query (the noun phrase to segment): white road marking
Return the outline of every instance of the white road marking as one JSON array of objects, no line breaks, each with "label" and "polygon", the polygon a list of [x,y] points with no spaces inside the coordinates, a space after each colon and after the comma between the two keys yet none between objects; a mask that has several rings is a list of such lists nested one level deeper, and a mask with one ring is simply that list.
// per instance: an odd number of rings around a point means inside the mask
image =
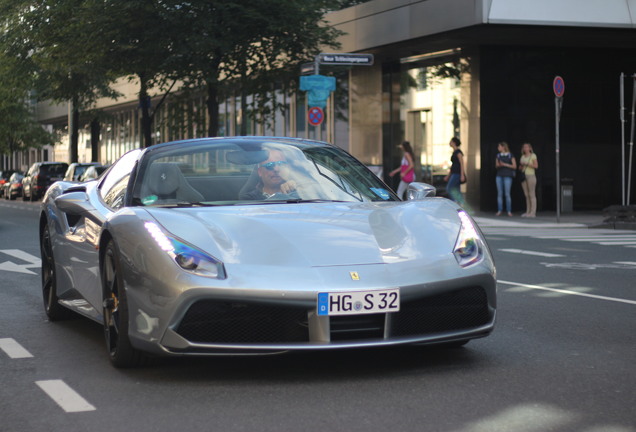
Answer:
[{"label": "white road marking", "polygon": [[560,293],[564,294],[580,296],[609,301],[636,305],[636,301],[634,300],[623,299],[597,295],[568,290],[545,287],[537,285],[533,285],[515,282],[498,280],[497,283],[522,287],[532,289],[542,290]]},{"label": "white road marking", "polygon": [[78,412],[93,411],[97,409],[89,403],[63,381],[61,380],[46,380],[44,381],[36,381],[37,385],[63,409],[67,412]]},{"label": "white road marking", "polygon": [[0,341],[0,349],[4,351],[10,358],[14,359],[25,358],[29,358],[34,356],[19,344],[18,342],[11,338],[2,338]]},{"label": "white road marking", "polygon": [[0,250],[0,252],[30,263],[31,264],[24,264],[20,265],[15,263],[11,261],[7,261],[0,263],[0,270],[16,272],[30,274],[38,274],[28,269],[33,268],[37,268],[41,266],[41,259],[28,253],[21,250],[15,249],[6,249],[4,250]]},{"label": "white road marking", "polygon": [[557,254],[542,252],[530,251],[518,249],[499,249],[499,251],[511,253],[523,254],[528,255],[547,257],[563,257],[566,255]]},{"label": "white road marking", "polygon": [[600,245],[615,245],[619,246],[632,245],[636,245],[636,241],[599,241],[601,242],[596,242]]},{"label": "white road marking", "polygon": [[556,235],[544,235],[536,236],[536,238],[545,239],[561,239],[571,241],[592,241],[599,240],[597,241],[608,240],[632,240],[636,241],[636,235],[631,234],[623,235],[610,235],[612,234],[604,235],[575,235],[560,234]]}]

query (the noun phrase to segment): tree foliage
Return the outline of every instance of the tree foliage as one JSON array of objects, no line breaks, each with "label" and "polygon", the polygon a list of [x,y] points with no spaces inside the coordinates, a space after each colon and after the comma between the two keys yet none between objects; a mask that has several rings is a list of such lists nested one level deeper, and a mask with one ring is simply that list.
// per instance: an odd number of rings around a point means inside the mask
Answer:
[{"label": "tree foliage", "polygon": [[262,106],[276,106],[271,101],[275,82],[295,82],[299,64],[311,60],[324,47],[337,48],[336,40],[340,33],[322,22],[324,13],[359,2],[348,0],[159,0],[0,0],[1,31],[0,50],[20,65],[40,99],[51,99],[58,102],[71,101],[78,117],[80,110],[88,110],[99,97],[117,97],[110,86],[116,77],[128,77],[139,84],[138,98],[145,146],[152,145],[152,126],[154,115],[163,99],[151,106],[151,94],[162,94],[166,97],[178,82],[181,91],[189,89],[204,90],[207,96],[208,120],[208,135],[216,136],[219,125],[219,101],[233,93],[241,97],[244,111],[247,93],[256,95]]},{"label": "tree foliage", "polygon": [[29,148],[35,148],[54,143],[56,137],[51,133],[47,132],[33,117],[32,101],[29,97],[28,82],[19,77],[24,76],[19,73],[21,69],[20,64],[16,63],[14,59],[8,58],[0,53],[0,80],[3,84],[0,88],[0,154],[8,154]]},{"label": "tree foliage", "polygon": [[70,128],[70,162],[76,162],[79,121],[80,112],[89,108],[100,97],[116,97],[117,93],[111,89],[110,85],[115,78],[103,54],[104,40],[95,36],[98,22],[101,15],[100,2],[80,0],[2,0],[5,23],[2,46],[5,54],[16,60],[30,77],[37,100],[51,100],[58,103],[70,101],[72,109],[72,123]]},{"label": "tree foliage", "polygon": [[186,3],[175,1],[173,5],[173,17],[177,31],[183,37],[174,44],[183,55],[185,69],[181,71],[181,78],[191,88],[204,88],[207,96],[208,120],[208,136],[217,136],[219,123],[218,112],[219,100],[230,92],[240,97],[242,111],[246,112],[246,94],[258,95],[261,107],[266,107],[272,100],[273,82],[290,82],[292,77],[297,77],[299,63],[311,60],[323,46],[338,48],[336,40],[340,32],[323,24],[322,17],[326,11],[340,7],[342,2],[335,0],[263,0],[256,2],[245,0],[229,2],[221,0],[192,0]]}]

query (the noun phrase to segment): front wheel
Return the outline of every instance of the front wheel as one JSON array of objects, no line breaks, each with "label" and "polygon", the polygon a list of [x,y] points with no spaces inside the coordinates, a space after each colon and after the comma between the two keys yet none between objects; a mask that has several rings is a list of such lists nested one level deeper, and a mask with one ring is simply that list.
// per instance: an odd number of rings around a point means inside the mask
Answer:
[{"label": "front wheel", "polygon": [[124,368],[139,366],[146,362],[146,357],[143,353],[132,346],[129,337],[129,315],[126,292],[124,286],[118,249],[112,240],[106,245],[101,272],[103,295],[103,323],[106,342],[111,362],[115,367]]},{"label": "front wheel", "polygon": [[50,321],[57,321],[69,318],[72,312],[59,304],[59,299],[57,295],[56,276],[56,270],[49,227],[45,226],[40,239],[41,261],[41,276],[42,290],[45,312]]}]

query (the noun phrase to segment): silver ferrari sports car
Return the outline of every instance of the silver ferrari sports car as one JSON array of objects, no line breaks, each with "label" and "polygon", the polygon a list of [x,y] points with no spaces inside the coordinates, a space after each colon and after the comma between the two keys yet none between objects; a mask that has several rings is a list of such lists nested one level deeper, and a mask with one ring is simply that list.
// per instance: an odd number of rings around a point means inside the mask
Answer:
[{"label": "silver ferrari sports car", "polygon": [[389,346],[400,344],[459,344],[488,335],[494,328],[496,304],[496,275],[492,257],[481,232],[468,214],[450,200],[435,197],[433,186],[411,182],[404,202],[365,166],[342,149],[326,143],[300,139],[263,137],[200,138],[163,144],[127,152],[98,179],[84,183],[58,181],[47,192],[42,203],[39,227],[42,262],[42,289],[46,314],[52,322],[78,313],[103,324],[109,358],[116,367],[137,366],[153,355],[269,354],[285,351]]}]

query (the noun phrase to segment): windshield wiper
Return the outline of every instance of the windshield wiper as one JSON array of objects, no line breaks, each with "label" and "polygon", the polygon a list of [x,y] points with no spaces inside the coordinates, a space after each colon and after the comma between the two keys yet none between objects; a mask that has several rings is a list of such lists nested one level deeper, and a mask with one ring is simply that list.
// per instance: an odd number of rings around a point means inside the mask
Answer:
[{"label": "windshield wiper", "polygon": [[338,202],[352,202],[350,201],[337,200],[321,199],[304,199],[297,198],[293,199],[268,200],[250,201],[244,201],[239,204],[250,205],[273,204],[287,204],[310,203],[315,203]]},{"label": "windshield wiper", "polygon": [[193,202],[179,201],[181,202],[163,203],[156,204],[156,206],[161,207],[181,208],[202,207],[211,207],[218,206],[231,205],[235,202]]}]

